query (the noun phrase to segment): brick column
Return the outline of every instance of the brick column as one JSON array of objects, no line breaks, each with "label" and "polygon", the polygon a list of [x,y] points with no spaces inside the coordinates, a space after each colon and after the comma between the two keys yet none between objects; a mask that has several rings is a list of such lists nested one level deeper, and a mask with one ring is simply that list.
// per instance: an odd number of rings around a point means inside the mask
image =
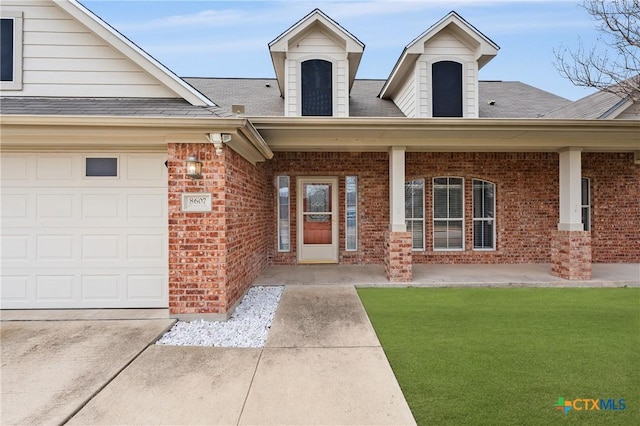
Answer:
[{"label": "brick column", "polygon": [[386,275],[390,282],[412,282],[412,236],[410,232],[397,232],[385,231],[385,251],[384,258]]},{"label": "brick column", "polygon": [[591,258],[591,233],[587,231],[565,231],[559,230],[554,232],[552,239],[552,274],[559,277],[569,280],[590,280],[592,271]]},{"label": "brick column", "polygon": [[[225,155],[217,156],[211,144],[191,144],[169,143],[168,148],[168,164],[169,278],[169,306],[171,316],[187,320],[198,318],[215,320],[226,319],[227,308],[226,269],[225,185]],[[212,210],[208,212],[183,212],[181,207],[182,193],[212,193]],[[193,180],[187,177],[185,161],[190,154],[195,154],[202,163],[203,178]]]}]

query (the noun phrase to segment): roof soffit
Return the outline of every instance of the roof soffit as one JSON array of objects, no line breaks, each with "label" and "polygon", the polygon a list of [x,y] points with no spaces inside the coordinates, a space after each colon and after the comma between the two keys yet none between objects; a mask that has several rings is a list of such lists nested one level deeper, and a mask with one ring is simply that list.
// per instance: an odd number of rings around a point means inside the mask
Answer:
[{"label": "roof soffit", "polygon": [[439,34],[448,32],[474,52],[479,70],[496,55],[500,47],[456,13],[452,11],[447,15],[407,45],[402,53],[380,93],[380,97],[387,99],[391,98],[403,83],[414,67],[416,61],[425,51],[425,46]]},{"label": "roof soffit", "polygon": [[76,0],[53,0],[57,6],[70,15],[104,41],[124,55],[170,90],[193,105],[202,106],[216,106],[213,102],[185,82],[163,65],[104,21]]},{"label": "roof soffit", "polygon": [[349,64],[350,77],[349,88],[353,85],[357,69],[359,65],[365,45],[353,35],[325,14],[320,9],[315,9],[268,44],[277,79],[281,94],[284,93],[284,63],[290,48],[293,45],[315,31],[320,31],[328,37],[344,48]]}]

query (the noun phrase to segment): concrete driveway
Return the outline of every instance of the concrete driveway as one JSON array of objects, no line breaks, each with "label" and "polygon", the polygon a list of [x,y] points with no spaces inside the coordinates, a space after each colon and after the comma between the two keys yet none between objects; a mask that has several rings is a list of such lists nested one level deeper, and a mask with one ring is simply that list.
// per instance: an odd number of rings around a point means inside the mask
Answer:
[{"label": "concrete driveway", "polygon": [[0,323],[1,389],[0,423],[4,425],[15,424],[24,425],[61,424],[73,415],[175,321],[161,318],[160,320],[91,321],[4,321]]},{"label": "concrete driveway", "polygon": [[414,419],[354,287],[350,285],[312,286],[287,286],[275,316],[265,349],[158,346],[149,344],[172,323],[168,320],[102,321],[2,322],[2,424],[127,424],[310,425],[414,425]]}]

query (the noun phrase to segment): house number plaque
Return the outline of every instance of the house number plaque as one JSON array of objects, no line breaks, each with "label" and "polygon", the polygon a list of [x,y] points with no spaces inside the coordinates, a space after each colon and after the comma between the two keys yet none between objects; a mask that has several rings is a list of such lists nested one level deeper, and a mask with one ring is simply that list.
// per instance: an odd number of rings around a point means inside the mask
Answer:
[{"label": "house number plaque", "polygon": [[210,212],[212,209],[212,197],[210,193],[182,193],[182,212]]}]

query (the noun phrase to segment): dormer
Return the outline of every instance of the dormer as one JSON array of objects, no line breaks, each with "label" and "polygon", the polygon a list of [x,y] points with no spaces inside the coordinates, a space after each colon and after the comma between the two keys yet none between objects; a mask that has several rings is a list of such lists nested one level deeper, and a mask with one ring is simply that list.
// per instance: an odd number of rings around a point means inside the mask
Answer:
[{"label": "dormer", "polygon": [[321,11],[316,9],[269,43],[269,47],[281,95],[284,99],[284,116],[332,116],[349,117],[349,95],[364,49],[364,44]]},{"label": "dormer", "polygon": [[475,118],[479,116],[478,73],[481,68],[497,55],[499,47],[456,13],[451,12],[406,46],[380,93],[379,97],[392,100],[407,117],[464,117]]}]

